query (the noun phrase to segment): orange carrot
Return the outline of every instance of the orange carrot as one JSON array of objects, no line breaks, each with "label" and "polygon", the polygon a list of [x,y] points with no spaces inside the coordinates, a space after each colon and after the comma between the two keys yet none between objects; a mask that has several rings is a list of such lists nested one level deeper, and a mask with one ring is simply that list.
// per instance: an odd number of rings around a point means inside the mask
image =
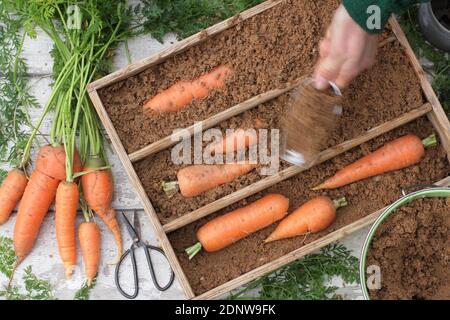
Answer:
[{"label": "orange carrot", "polygon": [[32,174],[26,187],[21,201],[19,207],[14,228],[14,234],[13,236],[15,252],[17,257],[16,265],[20,264],[23,260],[30,252],[34,244],[45,216],[50,206],[54,199],[59,182],[60,181],[39,171],[35,170]]},{"label": "orange carrot", "polygon": [[315,233],[325,229],[333,223],[336,217],[336,209],[341,207],[347,205],[346,198],[341,198],[333,201],[329,198],[325,196],[320,196],[314,198],[307,202],[297,209],[291,214],[281,221],[277,227],[264,242],[271,242],[276,240],[288,238],[306,234],[311,232]]},{"label": "orange carrot", "polygon": [[[113,182],[112,175],[110,170],[98,170],[81,176],[81,182],[84,198],[91,209],[98,215],[113,234],[118,248],[118,256],[122,256],[122,239],[120,227],[117,221],[115,211],[111,206],[113,195]],[[83,171],[89,171],[104,167],[104,162],[99,158],[92,158],[87,161]]]},{"label": "orange carrot", "polygon": [[232,181],[238,177],[247,173],[254,169],[257,166],[254,164],[231,164],[209,165],[195,165],[184,168],[178,171],[177,176],[178,182],[163,182],[162,186],[167,195],[170,196],[177,191],[178,187],[183,197],[194,197],[202,193],[215,188],[218,186]]},{"label": "orange carrot", "polygon": [[100,259],[101,234],[98,226],[95,222],[92,221],[88,222],[84,222],[79,225],[78,234],[81,249],[84,263],[85,274],[87,278],[88,286],[91,286],[93,279],[97,276]]},{"label": "orange carrot", "polygon": [[[66,180],[66,155],[65,150],[63,145],[58,145],[54,146],[50,145],[47,145],[40,148],[37,158],[36,165],[36,170],[37,170],[45,174],[58,180]],[[73,161],[73,172],[75,173],[81,171],[81,161],[78,153],[75,149]]]},{"label": "orange carrot", "polygon": [[206,149],[207,153],[213,155],[217,153],[226,153],[224,154],[233,153],[239,151],[244,150],[248,147],[257,143],[259,139],[255,130],[247,130],[239,129],[234,131],[230,134],[220,141],[213,143],[209,144]]},{"label": "orange carrot", "polygon": [[[36,162],[36,166],[25,189],[22,199],[19,206],[14,229],[14,245],[17,257],[16,266],[22,262],[25,257],[29,254],[34,244],[43,220],[51,204],[55,198],[58,185],[60,181],[65,179],[65,152],[63,146],[44,146],[39,151]],[[77,151],[75,152],[73,166],[75,172],[80,170],[80,162]]]},{"label": "orange carrot", "polygon": [[65,267],[67,277],[70,278],[73,272],[73,268],[76,264],[76,260],[77,256],[76,251],[75,227],[79,195],[78,187],[76,183],[63,181],[58,184],[55,203],[55,219],[56,231],[59,253]]},{"label": "orange carrot", "polygon": [[11,169],[8,174],[4,180],[0,188],[0,225],[4,224],[9,218],[13,210],[16,206],[23,194],[27,184],[28,180],[23,171],[16,169]]},{"label": "orange carrot", "polygon": [[202,248],[208,252],[212,252],[220,250],[245,237],[268,226],[281,219],[286,216],[289,205],[289,199],[279,194],[270,194],[248,205],[216,218],[203,225],[197,232],[197,238],[200,242],[185,250],[191,260]]},{"label": "orange carrot", "polygon": [[416,164],[421,160],[425,153],[425,149],[438,143],[434,134],[423,140],[412,134],[408,134],[392,141],[386,144],[380,148],[338,171],[335,175],[313,189],[313,190],[328,189],[334,189],[366,178],[375,176],[384,173],[405,168],[412,165]]},{"label": "orange carrot", "polygon": [[143,109],[144,113],[150,115],[155,113],[174,112],[181,110],[189,104],[195,99],[201,99],[206,97],[212,89],[220,89],[225,87],[225,81],[232,71],[227,65],[220,65],[208,73],[203,75],[198,78],[191,81],[180,81],[150,99],[144,104]]}]

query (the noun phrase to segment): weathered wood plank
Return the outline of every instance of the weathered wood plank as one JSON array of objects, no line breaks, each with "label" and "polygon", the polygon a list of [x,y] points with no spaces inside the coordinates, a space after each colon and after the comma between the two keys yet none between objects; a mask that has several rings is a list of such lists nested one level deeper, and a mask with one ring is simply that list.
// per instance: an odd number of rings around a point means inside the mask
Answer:
[{"label": "weathered wood plank", "polygon": [[187,297],[190,298],[194,297],[194,293],[187,279],[175,253],[161,225],[154,209],[146,193],[118,136],[103,106],[99,96],[96,90],[88,92],[91,100],[96,109],[100,119],[108,132],[113,145],[133,186],[137,192],[143,204],[145,210],[154,228],[161,245],[166,254],[169,261]]},{"label": "weathered wood plank", "polygon": [[424,95],[432,106],[433,112],[428,115],[429,119],[436,129],[447,152],[447,156],[450,162],[450,127],[448,118],[443,109],[441,104],[436,95],[423,69],[398,22],[394,16],[392,16],[389,21],[393,31],[397,38],[404,48],[416,73],[416,74],[420,81]]}]

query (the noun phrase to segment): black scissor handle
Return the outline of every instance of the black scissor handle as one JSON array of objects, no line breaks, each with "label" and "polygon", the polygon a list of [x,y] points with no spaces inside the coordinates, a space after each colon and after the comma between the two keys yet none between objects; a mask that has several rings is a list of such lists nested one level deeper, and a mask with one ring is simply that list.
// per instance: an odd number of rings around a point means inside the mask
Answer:
[{"label": "black scissor handle", "polygon": [[162,286],[159,284],[155,273],[152,260],[150,254],[150,250],[154,250],[158,252],[163,255],[166,260],[167,260],[167,258],[164,252],[161,248],[150,245],[144,245],[143,247],[144,249],[147,261],[150,271],[153,283],[158,290],[161,291],[166,291],[173,283],[175,275],[173,270],[172,269],[169,263],[170,272],[171,272],[169,281],[166,285]]},{"label": "black scissor handle", "polygon": [[[137,297],[139,290],[138,277],[136,261],[134,250],[134,247],[132,247],[126,251],[122,256],[116,266],[115,275],[115,280],[116,286],[120,293],[125,297],[129,299],[134,299]],[[130,295],[123,290],[120,284],[119,277],[119,273],[120,267],[123,261],[129,254],[131,255],[131,259],[133,271],[134,282],[134,286],[135,286],[133,294]]]}]

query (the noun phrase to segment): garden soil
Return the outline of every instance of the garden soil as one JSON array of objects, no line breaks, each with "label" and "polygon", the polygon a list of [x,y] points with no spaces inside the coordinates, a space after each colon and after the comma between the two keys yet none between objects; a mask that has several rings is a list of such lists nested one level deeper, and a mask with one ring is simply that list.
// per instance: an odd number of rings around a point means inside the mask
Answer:
[{"label": "garden soil", "polygon": [[[365,216],[378,210],[398,199],[401,195],[402,187],[418,184],[429,184],[444,178],[450,173],[445,152],[441,145],[428,149],[424,159],[418,164],[405,169],[366,179],[335,190],[323,191],[312,191],[311,188],[315,186],[344,166],[354,161],[394,139],[408,133],[412,133],[424,138],[433,132],[433,126],[423,117],[411,123],[385,134],[327,162],[314,167],[272,187],[234,204],[218,212],[175,231],[168,235],[186,275],[196,294],[200,294],[284,255],[360,219]],[[336,221],[326,230],[307,237],[298,237],[264,244],[263,240],[274,230],[276,224],[266,228],[218,252],[211,253],[201,252],[190,261],[183,250],[196,242],[196,232],[203,224],[217,216],[233,210],[254,201],[268,193],[280,193],[290,199],[290,212],[313,197],[320,195],[327,195],[334,199],[345,195],[348,201],[348,206],[338,210]]]},{"label": "garden soil", "polygon": [[[171,58],[136,75],[99,90],[99,95],[127,152],[132,153],[172,133],[174,129],[186,127],[257,95],[272,89],[284,87],[287,82],[312,73],[318,54],[317,45],[330,22],[333,12],[340,2],[335,0],[288,0],[213,37]],[[339,126],[329,141],[330,146],[354,137],[366,130],[422,105],[423,101],[418,79],[409,63],[406,55],[398,42],[390,42],[381,47],[376,65],[358,77],[344,93],[343,105],[344,113]],[[228,64],[234,71],[228,81],[225,89],[213,91],[206,99],[196,100],[180,112],[162,114],[152,117],[145,116],[141,110],[145,101],[180,80],[193,79],[221,64]],[[286,101],[285,95],[246,113],[238,118],[255,119],[256,115],[272,121],[276,127]],[[388,30],[380,39],[393,35]]]},{"label": "garden soil", "polygon": [[380,267],[381,275],[381,290],[370,290],[371,299],[392,300],[404,299],[411,300],[450,300],[450,198],[442,199],[426,198],[418,199],[394,212],[388,219],[383,222],[374,237],[368,252],[367,265],[376,265]]}]

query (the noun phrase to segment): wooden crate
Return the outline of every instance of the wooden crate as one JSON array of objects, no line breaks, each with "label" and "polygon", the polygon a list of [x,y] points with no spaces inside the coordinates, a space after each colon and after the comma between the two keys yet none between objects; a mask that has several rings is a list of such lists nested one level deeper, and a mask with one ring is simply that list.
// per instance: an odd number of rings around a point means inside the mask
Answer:
[{"label": "wooden crate", "polygon": [[[242,13],[215,25],[173,45],[157,54],[137,62],[92,83],[88,87],[89,95],[135,190],[136,190],[155,229],[156,234],[183,289],[188,299],[208,299],[217,297],[252,280],[333,242],[348,234],[372,223],[382,211],[381,209],[367,216],[300,248],[240,276],[200,295],[196,296],[180,264],[167,235],[170,232],[178,229],[247,197],[263,190],[281,181],[288,179],[305,170],[294,166],[289,167],[272,176],[267,177],[261,180],[176,219],[166,224],[162,225],[137,175],[132,163],[141,160],[149,155],[171,147],[174,143],[169,136],[128,155],[105,109],[98,93],[99,89],[107,87],[117,82],[139,73],[146,69],[158,64],[175,55],[237,24],[277,5],[284,0],[269,0]],[[396,19],[392,17],[389,22],[395,36],[384,41],[398,40],[403,46],[420,81],[423,93],[427,101],[423,106],[402,115],[394,119],[369,130],[364,134],[323,151],[314,165],[324,162],[357,146],[425,115],[433,125],[450,161],[450,124],[435,94]],[[205,130],[288,91],[302,79],[298,79],[282,88],[263,93],[202,121],[203,129]],[[443,186],[450,186],[450,176],[436,183]],[[194,128],[189,126],[188,131],[193,134]]]}]

